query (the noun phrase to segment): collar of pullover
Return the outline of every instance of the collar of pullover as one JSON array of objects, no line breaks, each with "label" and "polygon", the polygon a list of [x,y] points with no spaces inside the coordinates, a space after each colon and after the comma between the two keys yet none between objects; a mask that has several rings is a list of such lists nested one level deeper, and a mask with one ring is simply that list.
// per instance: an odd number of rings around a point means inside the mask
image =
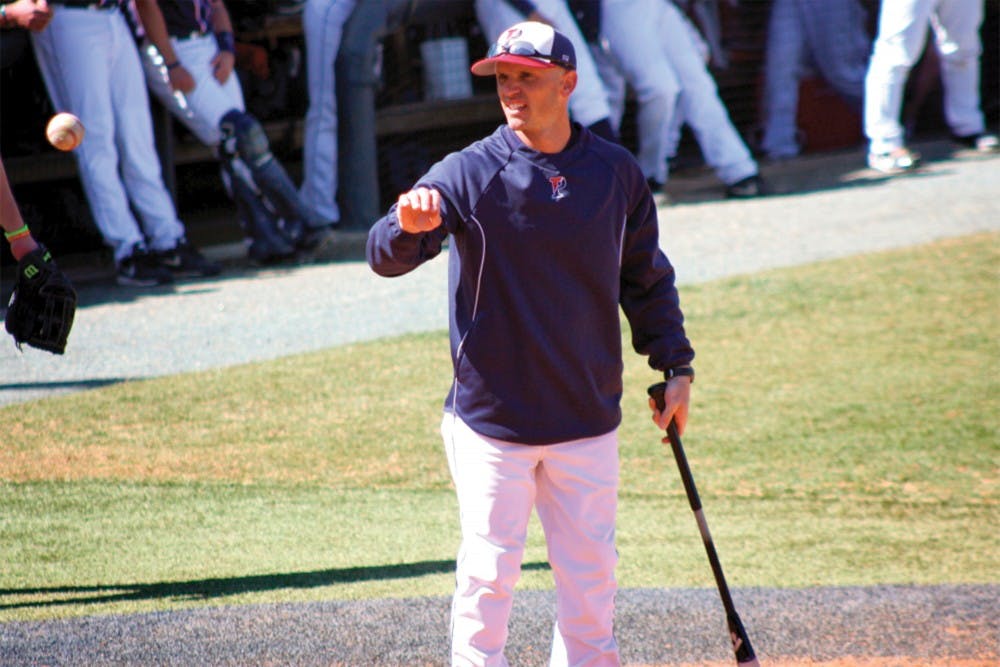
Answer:
[{"label": "collar of pullover", "polygon": [[512,151],[522,154],[533,163],[553,168],[558,168],[571,162],[584,151],[588,140],[579,124],[573,122],[570,140],[566,146],[559,153],[544,153],[526,146],[509,126],[504,125],[502,129],[502,136]]}]

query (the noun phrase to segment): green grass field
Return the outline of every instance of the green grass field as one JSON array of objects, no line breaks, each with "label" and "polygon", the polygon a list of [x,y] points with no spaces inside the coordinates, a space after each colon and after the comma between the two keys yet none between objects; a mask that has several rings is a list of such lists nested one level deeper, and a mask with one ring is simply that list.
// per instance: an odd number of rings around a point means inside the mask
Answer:
[{"label": "green grass field", "polygon": [[[446,333],[439,332],[352,345],[265,363],[120,385],[0,409],[4,429],[0,463],[0,621],[143,611],[238,603],[450,594],[458,536],[456,508],[437,430],[450,375]],[[759,274],[681,289],[698,370],[685,445],[729,583],[734,587],[998,582],[1000,576],[998,472],[1000,468],[1000,342],[1000,235],[986,234],[917,248]],[[672,458],[649,417],[644,388],[658,377],[632,352],[627,353],[618,575],[623,587],[712,587],[711,573]],[[539,526],[533,522],[521,587],[551,587]]]}]

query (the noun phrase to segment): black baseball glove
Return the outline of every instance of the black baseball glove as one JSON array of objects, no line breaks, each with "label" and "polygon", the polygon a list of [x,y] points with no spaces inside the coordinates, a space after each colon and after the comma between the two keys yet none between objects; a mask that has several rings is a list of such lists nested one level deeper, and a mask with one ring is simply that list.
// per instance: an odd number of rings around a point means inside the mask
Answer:
[{"label": "black baseball glove", "polygon": [[63,354],[73,322],[77,300],[77,295],[70,281],[59,269],[47,249],[40,245],[37,249],[22,257],[18,264],[14,288],[5,319],[5,327],[14,338],[19,350],[24,342],[31,346],[57,354]]}]

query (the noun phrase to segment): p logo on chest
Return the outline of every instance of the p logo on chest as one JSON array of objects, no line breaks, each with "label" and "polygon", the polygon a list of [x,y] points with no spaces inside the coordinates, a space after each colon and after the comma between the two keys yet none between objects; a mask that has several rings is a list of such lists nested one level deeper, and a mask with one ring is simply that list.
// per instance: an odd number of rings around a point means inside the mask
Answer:
[{"label": "p logo on chest", "polygon": [[569,194],[567,181],[564,176],[559,175],[557,176],[553,176],[548,178],[552,190],[551,199],[554,201],[558,201],[568,196]]}]

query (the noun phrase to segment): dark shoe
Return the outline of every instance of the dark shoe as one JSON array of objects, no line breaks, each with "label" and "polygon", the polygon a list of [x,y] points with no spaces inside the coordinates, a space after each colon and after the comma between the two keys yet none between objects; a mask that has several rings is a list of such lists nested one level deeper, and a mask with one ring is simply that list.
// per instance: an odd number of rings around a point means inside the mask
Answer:
[{"label": "dark shoe", "polygon": [[206,277],[218,275],[221,271],[221,265],[206,258],[185,239],[181,239],[173,249],[156,253],[156,257],[162,266],[166,268],[176,276],[183,277]]},{"label": "dark shoe", "polygon": [[330,245],[335,239],[337,234],[335,225],[330,224],[316,227],[310,226],[306,226],[303,230],[302,234],[295,244],[298,249],[307,253],[320,253]]},{"label": "dark shoe", "polygon": [[759,176],[755,174],[740,180],[727,186],[725,192],[727,198],[754,198],[762,195],[763,193]]},{"label": "dark shoe", "polygon": [[161,264],[157,258],[144,249],[136,248],[131,255],[125,258],[118,263],[116,283],[123,286],[133,286],[148,287],[173,283],[173,274]]},{"label": "dark shoe", "polygon": [[981,133],[977,134],[960,136],[953,135],[952,140],[965,147],[973,149],[981,153],[991,153],[1000,151],[1000,140],[996,135],[988,133]]},{"label": "dark shoe", "polygon": [[248,258],[252,264],[261,265],[271,265],[276,264],[293,259],[297,253],[293,247],[282,240],[276,243],[260,238],[251,238],[248,247]]},{"label": "dark shoe", "polygon": [[277,219],[276,228],[281,237],[288,243],[298,248],[302,240],[305,236],[309,227],[305,219],[296,217]]}]

